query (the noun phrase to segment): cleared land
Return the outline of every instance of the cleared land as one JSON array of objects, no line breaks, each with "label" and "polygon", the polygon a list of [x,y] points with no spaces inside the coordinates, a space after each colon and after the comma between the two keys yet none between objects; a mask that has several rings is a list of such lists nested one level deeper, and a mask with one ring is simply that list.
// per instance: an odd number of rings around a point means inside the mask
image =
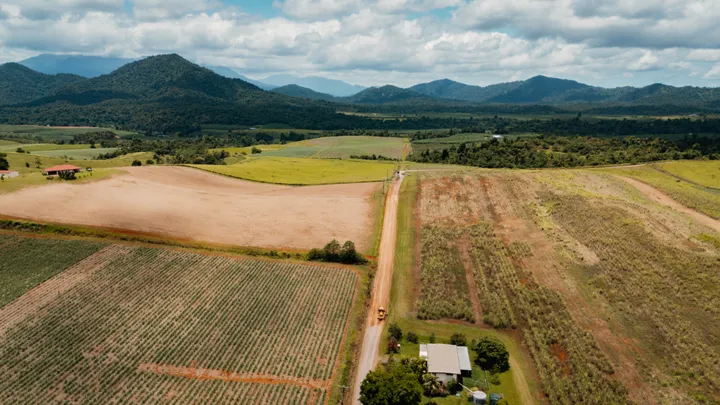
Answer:
[{"label": "cleared land", "polygon": [[259,182],[290,185],[310,185],[371,182],[375,182],[390,178],[397,165],[390,162],[351,160],[336,160],[270,157],[258,157],[249,159],[230,165],[189,165],[192,167],[232,177]]},{"label": "cleared land", "polygon": [[[46,403],[61,402],[84,403],[272,403],[321,404],[326,402],[339,366],[338,361],[359,285],[359,274],[347,269],[281,262],[257,261],[171,250],[111,245],[72,265],[63,273],[0,309],[0,403]],[[10,253],[34,261],[33,256],[46,250],[61,254],[64,246],[30,246],[20,243],[3,249],[1,258]],[[43,302],[31,312],[23,310],[35,302]]]},{"label": "cleared land", "polygon": [[373,210],[372,195],[380,186],[374,183],[307,187],[291,187],[241,181],[189,168],[157,166],[121,169],[128,172],[102,181],[84,184],[53,183],[43,187],[33,187],[0,196],[0,214],[15,217],[41,221],[127,230],[184,239],[231,245],[306,249],[323,246],[332,239],[353,240],[362,252],[373,248]]},{"label": "cleared land", "polygon": [[416,277],[419,281],[417,316],[426,319],[459,319],[504,330],[519,330],[535,364],[542,390],[548,403],[713,403],[720,400],[720,331],[716,326],[720,320],[720,244],[712,230],[682,213],[655,202],[621,179],[594,171],[513,172],[509,171],[479,171],[472,173],[422,175],[418,231],[421,235]]}]

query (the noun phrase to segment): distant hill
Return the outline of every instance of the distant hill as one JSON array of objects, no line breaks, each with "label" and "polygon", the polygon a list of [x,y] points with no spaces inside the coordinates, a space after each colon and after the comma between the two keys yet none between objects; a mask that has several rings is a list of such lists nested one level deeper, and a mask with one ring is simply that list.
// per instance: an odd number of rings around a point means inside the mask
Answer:
[{"label": "distant hill", "polygon": [[372,87],[362,91],[352,96],[340,99],[338,100],[346,103],[367,104],[383,104],[405,102],[411,101],[426,100],[432,103],[433,99],[409,89],[406,89],[390,85],[379,87]]},{"label": "distant hill", "polygon": [[41,73],[52,74],[68,73],[90,78],[109,73],[128,63],[135,61],[135,59],[114,58],[97,56],[43,54],[18,62],[18,63],[29,68]]},{"label": "distant hill", "polygon": [[521,82],[514,82],[498,84],[485,87],[469,85],[445,79],[435,81],[416,85],[409,88],[411,90],[430,97],[437,98],[468,101],[478,103],[485,102],[492,98],[506,93],[518,87]]},{"label": "distant hill", "polygon": [[552,78],[544,76],[536,76],[519,84],[515,87],[500,95],[490,98],[488,102],[505,103],[534,103],[542,101],[568,91],[589,88],[590,86],[574,81],[570,80]]},{"label": "distant hill", "polygon": [[0,105],[4,105],[24,103],[53,94],[59,89],[71,84],[81,82],[87,79],[78,76],[65,74],[53,75],[42,74],[17,63],[7,63],[0,66]]},{"label": "distant hill", "polygon": [[302,97],[315,100],[335,101],[337,99],[333,96],[328,94],[322,93],[317,92],[307,88],[292,84],[272,89],[272,92],[278,93],[294,97]]},{"label": "distant hill", "polygon": [[316,92],[328,94],[337,97],[345,97],[354,95],[365,89],[365,87],[351,84],[338,80],[329,79],[321,77],[302,77],[286,74],[281,75],[275,75],[261,80],[262,82],[279,87],[293,84],[310,89]]},{"label": "distant hill", "polygon": [[123,66],[110,74],[71,84],[59,90],[54,100],[63,94],[75,96],[82,93],[95,94],[102,91],[110,98],[133,98],[145,100],[198,100],[235,101],[249,97],[265,97],[266,93],[257,87],[242,80],[225,78],[208,69],[190,62],[175,54],[150,57]]},{"label": "distant hill", "polygon": [[225,67],[209,66],[205,66],[205,67],[222,76],[229,78],[239,79],[245,81],[254,85],[264,90],[270,90],[276,87],[259,81],[248,78],[232,69]]}]

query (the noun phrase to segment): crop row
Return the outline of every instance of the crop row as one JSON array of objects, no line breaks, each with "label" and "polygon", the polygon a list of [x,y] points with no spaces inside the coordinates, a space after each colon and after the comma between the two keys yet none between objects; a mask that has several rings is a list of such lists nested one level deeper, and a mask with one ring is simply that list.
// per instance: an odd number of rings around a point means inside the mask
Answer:
[{"label": "crop row", "polygon": [[[291,379],[327,379],[331,377],[355,294],[357,275],[347,270],[277,262],[252,261],[158,249],[124,248],[128,253],[118,255],[107,249],[97,255],[108,255],[86,282],[76,286],[6,333],[0,342],[0,403],[43,402],[60,394],[83,403],[104,403],[119,397],[131,402],[147,393],[177,393],[183,389],[196,394],[227,392],[227,387],[210,389],[202,384],[186,383],[179,377],[158,378],[151,372],[137,370],[143,364],[183,366],[262,376],[273,375]],[[264,396],[290,392],[305,395],[305,391],[283,386],[271,386],[260,389]],[[236,388],[255,386],[232,383]]]},{"label": "crop row", "polygon": [[[654,362],[666,374],[656,383],[675,387],[681,392],[687,392],[699,403],[720,403],[720,348],[718,341],[720,330],[720,251],[711,245],[705,247],[712,251],[703,253],[676,246],[670,246],[645,229],[641,218],[633,218],[629,212],[612,205],[591,204],[581,198],[569,196],[556,196],[551,198],[554,203],[553,218],[576,239],[597,253],[600,260],[588,273],[593,275],[589,282],[597,294],[605,299],[615,313],[619,314],[627,329],[642,337],[641,342]],[[653,373],[656,380],[659,373]]]}]

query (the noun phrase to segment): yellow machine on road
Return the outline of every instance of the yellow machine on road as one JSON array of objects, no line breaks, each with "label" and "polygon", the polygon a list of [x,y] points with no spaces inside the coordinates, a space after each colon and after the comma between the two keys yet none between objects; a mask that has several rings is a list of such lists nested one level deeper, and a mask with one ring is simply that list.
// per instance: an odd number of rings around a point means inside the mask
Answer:
[{"label": "yellow machine on road", "polygon": [[382,321],[383,320],[386,318],[387,314],[387,312],[385,308],[381,306],[378,310],[378,320]]}]

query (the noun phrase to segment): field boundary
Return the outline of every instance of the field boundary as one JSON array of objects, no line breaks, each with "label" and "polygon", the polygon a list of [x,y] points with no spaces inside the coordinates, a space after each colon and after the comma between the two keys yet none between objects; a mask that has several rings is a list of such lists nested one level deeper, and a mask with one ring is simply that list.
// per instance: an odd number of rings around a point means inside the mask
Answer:
[{"label": "field boundary", "polygon": [[[294,250],[283,250],[216,244],[192,241],[187,241],[183,239],[163,238],[157,235],[106,229],[34,222],[0,215],[0,234],[17,235],[25,237],[49,239],[79,239],[123,245],[143,245],[151,247],[190,251],[197,253],[253,260],[273,261],[282,260],[310,265],[351,270],[359,274],[358,266],[320,261],[309,261],[306,257],[306,251]],[[376,259],[371,256],[365,256],[372,265]]]}]

